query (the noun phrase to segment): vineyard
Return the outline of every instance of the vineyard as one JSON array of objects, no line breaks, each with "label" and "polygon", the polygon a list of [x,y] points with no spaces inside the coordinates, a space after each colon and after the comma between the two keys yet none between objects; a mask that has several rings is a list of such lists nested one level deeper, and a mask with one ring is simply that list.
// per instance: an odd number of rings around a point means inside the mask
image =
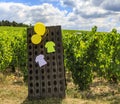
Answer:
[{"label": "vineyard", "polygon": [[15,68],[18,67],[19,67],[24,74],[24,76],[26,72],[24,71],[27,71],[26,66],[27,55],[26,51],[27,53],[26,44],[27,46],[26,39],[27,41],[26,36],[26,28],[18,27],[2,27],[1,25],[0,30],[0,38],[1,36],[0,41],[0,70],[1,72],[6,71],[7,68],[11,68],[13,72],[15,72]]},{"label": "vineyard", "polygon": [[[75,84],[78,85],[80,90],[83,90],[88,89],[93,80],[94,76],[94,73],[98,74],[96,75],[103,78],[112,83],[118,83],[120,80],[120,34],[116,32],[118,31],[115,29],[111,30],[111,32],[97,32],[97,28],[96,26],[91,29],[91,31],[84,31],[66,30],[62,30],[63,39],[64,53],[64,58],[65,66],[66,70],[68,70],[72,72],[72,77]],[[6,71],[8,67],[12,69],[12,71],[14,71],[17,66],[21,71],[23,73],[25,80],[27,77],[27,42],[26,44],[27,35],[26,28],[18,27],[0,27],[0,71],[2,72]]]},{"label": "vineyard", "polygon": [[118,31],[115,29],[108,33],[101,32],[97,32],[97,28],[96,26],[92,28],[91,31],[78,31],[80,32],[74,31],[63,31],[63,39],[65,50],[65,59],[66,67],[72,72],[72,76],[74,81],[74,83],[78,85],[80,90],[84,90],[89,88],[89,86],[92,82],[94,77],[94,73],[97,73],[97,76],[104,78],[108,81],[112,83],[118,83],[120,80],[120,34],[116,32]]}]

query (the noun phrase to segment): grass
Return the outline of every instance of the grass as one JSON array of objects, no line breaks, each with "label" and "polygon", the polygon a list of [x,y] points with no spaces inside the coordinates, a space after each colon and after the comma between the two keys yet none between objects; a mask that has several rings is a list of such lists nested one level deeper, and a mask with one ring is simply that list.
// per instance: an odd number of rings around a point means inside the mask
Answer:
[{"label": "grass", "polygon": [[1,72],[0,74],[0,104],[120,104],[120,84],[111,84],[105,81],[104,79],[96,77],[91,85],[90,90],[85,91],[81,91],[77,90],[77,86],[73,84],[72,78],[70,76],[72,75],[69,73],[67,73],[67,82],[66,97],[65,99],[49,98],[50,99],[36,100],[29,100],[27,99],[28,91],[27,93],[28,87],[27,89],[27,84],[23,82],[23,78],[21,77],[15,76],[14,74],[4,75]]}]

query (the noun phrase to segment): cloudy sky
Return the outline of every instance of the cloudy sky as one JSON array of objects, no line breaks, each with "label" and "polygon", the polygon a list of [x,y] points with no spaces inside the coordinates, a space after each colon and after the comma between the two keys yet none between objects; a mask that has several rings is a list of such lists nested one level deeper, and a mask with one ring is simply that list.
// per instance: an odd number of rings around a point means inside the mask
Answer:
[{"label": "cloudy sky", "polygon": [[61,25],[63,29],[73,29],[86,30],[90,30],[95,24],[98,28],[98,31],[111,31],[112,28],[116,28],[120,33],[120,0],[0,0],[0,20],[6,20],[20,22],[28,24],[33,24],[33,25],[37,22],[43,22],[45,25],[50,26]]}]

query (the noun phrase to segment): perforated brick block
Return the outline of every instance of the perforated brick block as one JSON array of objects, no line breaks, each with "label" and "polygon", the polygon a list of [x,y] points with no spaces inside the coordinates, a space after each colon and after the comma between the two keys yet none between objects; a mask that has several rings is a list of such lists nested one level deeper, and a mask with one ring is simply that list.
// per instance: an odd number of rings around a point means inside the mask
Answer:
[{"label": "perforated brick block", "polygon": [[[34,33],[34,29],[32,28],[28,28],[27,30],[27,34],[28,52],[28,97],[29,99],[38,98],[38,99],[51,97],[64,98],[65,96],[65,90],[66,86],[65,81],[65,73],[63,57],[63,49],[62,42],[61,27],[59,26],[52,26],[50,27],[46,27],[48,31],[42,38],[42,42],[36,45],[31,42],[31,38]],[[41,67],[40,67],[38,63],[35,62],[35,58],[40,54],[42,54],[46,57],[43,58],[46,60],[47,64]],[[46,42],[48,42],[49,41],[54,41],[55,45],[55,52],[49,53],[47,53],[47,49],[45,47]]]}]

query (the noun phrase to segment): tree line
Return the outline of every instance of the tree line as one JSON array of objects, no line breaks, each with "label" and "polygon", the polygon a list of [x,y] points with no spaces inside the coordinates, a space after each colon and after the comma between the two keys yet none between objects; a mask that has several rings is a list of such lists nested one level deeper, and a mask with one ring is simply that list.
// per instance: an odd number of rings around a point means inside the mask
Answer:
[{"label": "tree line", "polygon": [[18,23],[14,21],[11,22],[7,20],[3,20],[1,21],[0,22],[0,26],[11,26],[18,27],[16,26],[21,27],[27,27],[29,25],[26,25],[28,24]]}]

